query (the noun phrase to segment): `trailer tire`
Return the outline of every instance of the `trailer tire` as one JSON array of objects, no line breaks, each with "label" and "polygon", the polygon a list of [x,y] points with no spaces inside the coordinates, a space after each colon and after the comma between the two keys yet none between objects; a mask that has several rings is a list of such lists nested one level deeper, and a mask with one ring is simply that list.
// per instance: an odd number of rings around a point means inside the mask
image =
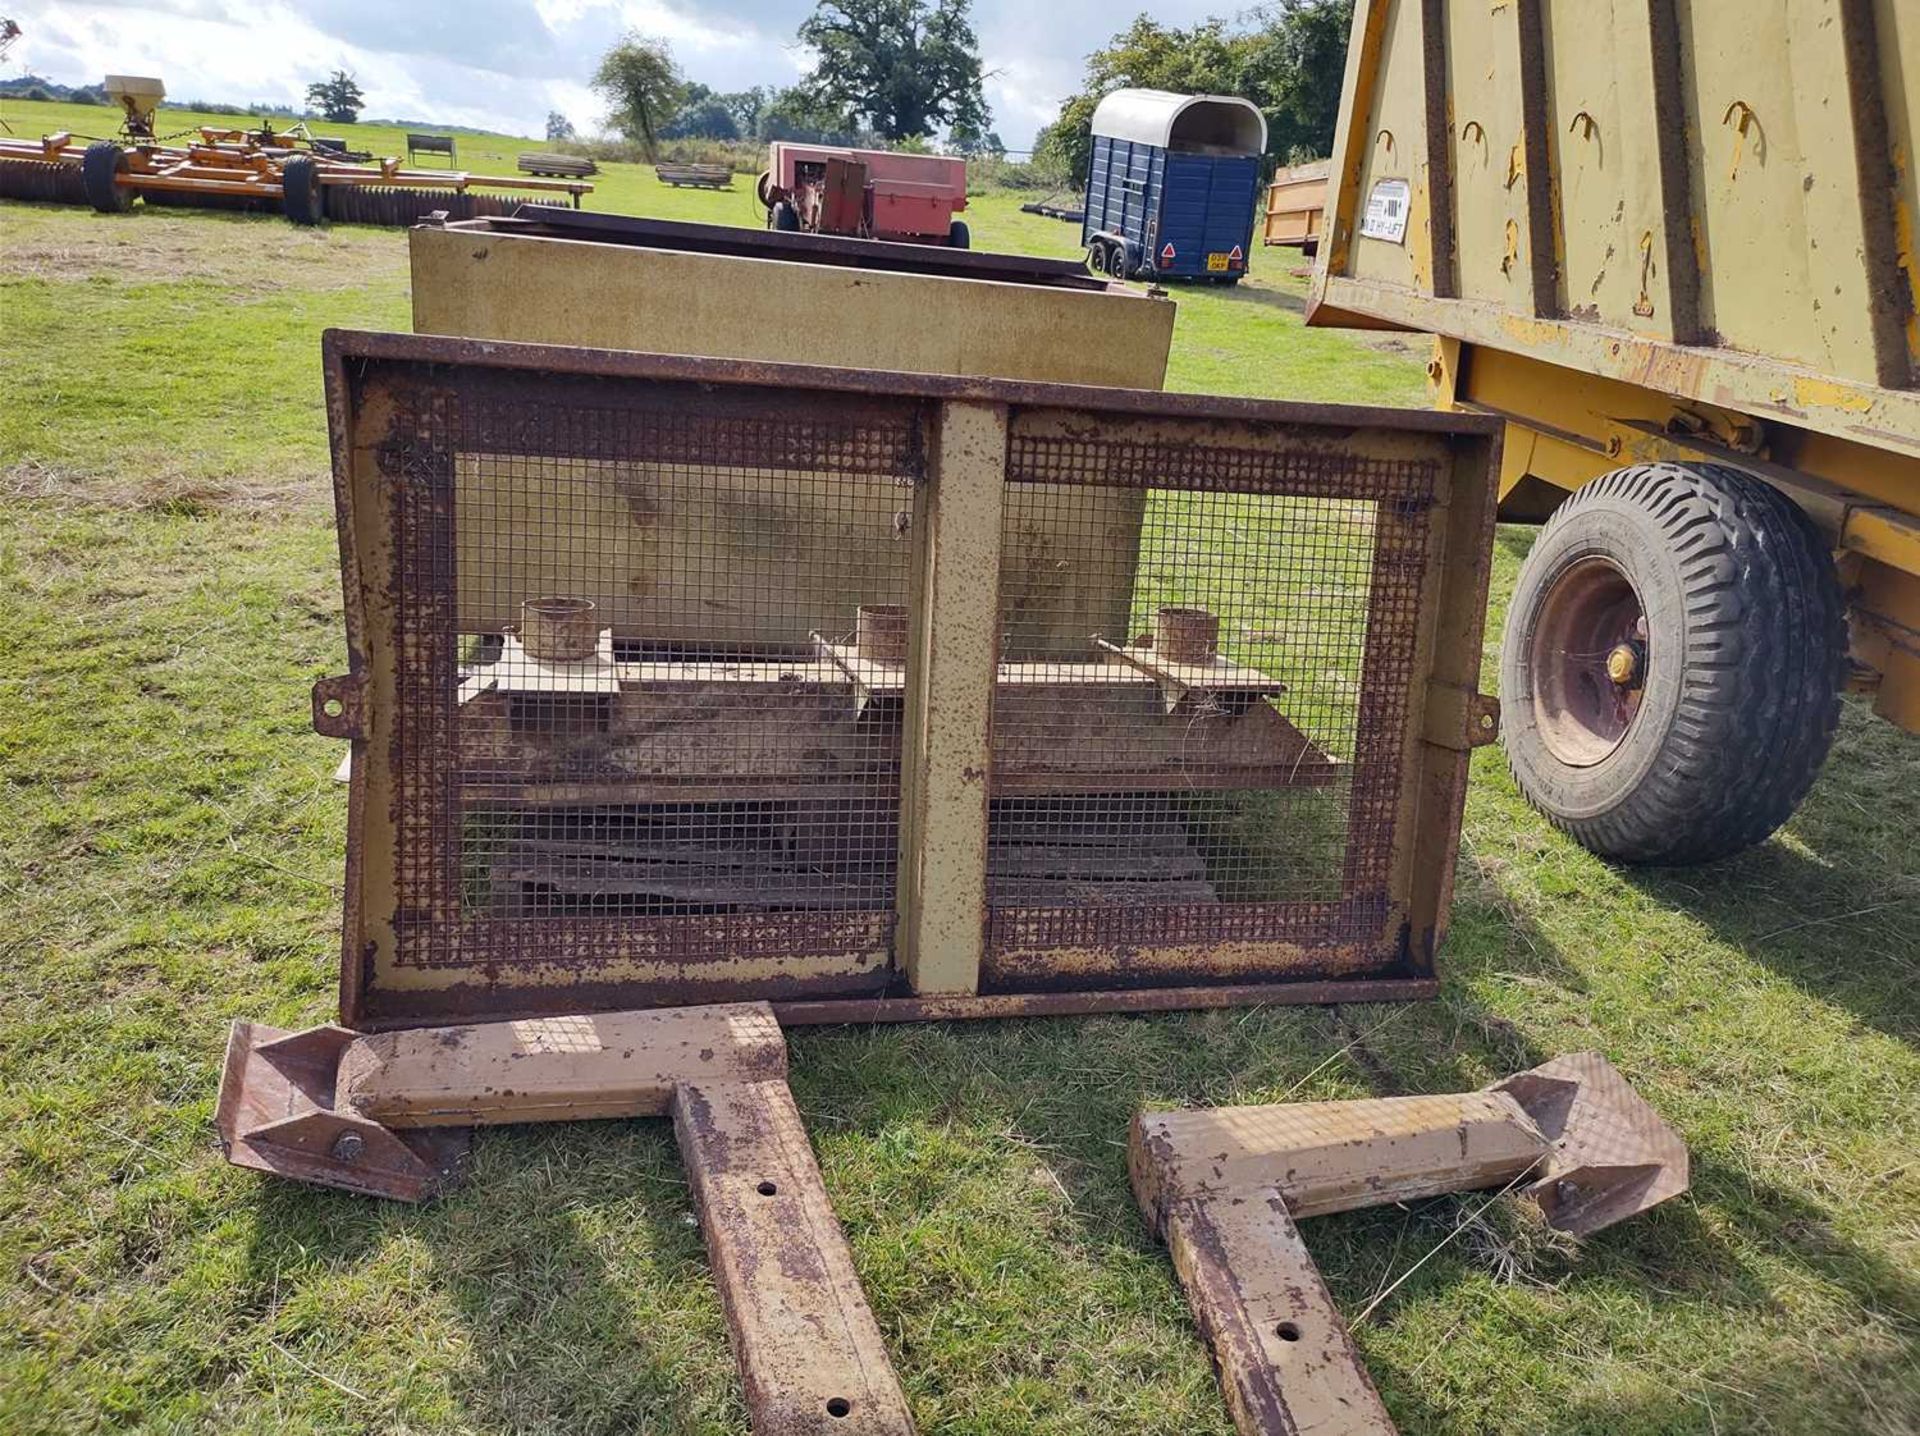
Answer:
[{"label": "trailer tire", "polygon": [[324,217],[324,191],[320,183],[318,166],[310,156],[298,155],[286,160],[282,168],[283,208],[288,220],[299,226],[310,227],[318,225]]},{"label": "trailer tire", "polygon": [[100,141],[89,145],[82,158],[82,184],[88,203],[100,213],[123,213],[131,208],[136,194],[132,189],[117,183],[117,177],[130,169],[123,147],[110,141]]},{"label": "trailer tire", "polygon": [[1113,241],[1108,252],[1108,273],[1112,278],[1125,281],[1130,277],[1127,248],[1124,242]]},{"label": "trailer tire", "polygon": [[780,232],[798,232],[801,228],[798,213],[789,202],[782,200],[776,202],[769,210],[770,228]]},{"label": "trailer tire", "polygon": [[950,225],[948,237],[948,244],[951,249],[966,250],[970,248],[970,230],[966,222],[959,220],[953,220]]},{"label": "trailer tire", "polygon": [[1522,566],[1507,617],[1500,662],[1504,739],[1512,774],[1524,795],[1555,826],[1603,858],[1627,864],[1690,865],[1727,857],[1767,838],[1800,804],[1827,755],[1837,726],[1846,650],[1845,604],[1826,545],[1800,509],[1776,489],[1743,470],[1724,465],[1655,463],[1616,470],[1579,489],[1549,520]]}]

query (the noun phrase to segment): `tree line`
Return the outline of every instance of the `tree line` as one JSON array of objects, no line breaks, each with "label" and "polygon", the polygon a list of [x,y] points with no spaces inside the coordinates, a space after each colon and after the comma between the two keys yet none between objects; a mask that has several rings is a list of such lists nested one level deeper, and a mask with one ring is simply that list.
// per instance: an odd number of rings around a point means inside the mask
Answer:
[{"label": "tree line", "polygon": [[[922,146],[941,136],[947,150],[965,154],[1002,154],[982,91],[986,77],[971,20],[971,0],[819,0],[795,36],[815,57],[814,69],[794,85],[719,92],[685,77],[666,42],[629,32],[604,55],[591,80],[593,90],[609,105],[608,125],[650,152],[660,140],[769,141]],[[1144,13],[1088,56],[1081,85],[1036,140],[1036,164],[1082,181],[1086,175],[1092,114],[1103,95],[1125,86],[1245,96],[1261,108],[1269,124],[1268,154],[1279,163],[1328,154],[1336,118],[1354,0],[1268,0],[1232,22],[1215,18],[1184,29],[1165,25]],[[357,119],[365,99],[351,74],[338,70],[307,89],[308,108],[338,123]],[[548,140],[573,139],[573,123],[556,110],[547,119]]]},{"label": "tree line", "polygon": [[[720,92],[686,80],[666,43],[630,32],[604,56],[590,83],[611,108],[607,122],[623,136],[651,150],[662,139],[785,140],[841,144],[868,139],[896,145],[923,142],[944,131],[948,147],[962,153],[999,153],[1004,147],[991,129],[983,89],[984,74],[970,17],[970,0],[821,0],[798,29],[796,39],[817,57],[813,70],[792,87]],[[558,113],[548,116],[549,139],[570,138],[571,125]]]},{"label": "tree line", "polygon": [[1036,142],[1036,161],[1063,167],[1077,184],[1085,179],[1091,148],[1091,119],[1100,99],[1115,89],[1132,87],[1241,96],[1256,103],[1268,123],[1268,156],[1278,163],[1294,163],[1330,154],[1342,84],[1354,0],[1271,0],[1245,16],[1253,24],[1233,30],[1216,18],[1185,29],[1163,25],[1145,13],[1089,56],[1081,90],[1065,101],[1055,122],[1042,131]]},{"label": "tree line", "polygon": [[[788,140],[823,143],[875,142],[913,147],[944,131],[946,149],[965,154],[1004,154],[984,102],[982,64],[970,19],[970,0],[821,0],[796,37],[818,57],[813,71],[793,87],[722,92],[685,80],[665,43],[630,33],[606,55],[593,80],[594,88],[613,108],[609,121],[622,135],[649,148],[663,139]],[[1144,13],[1088,56],[1082,83],[1036,140],[1035,163],[1080,181],[1086,176],[1092,113],[1104,95],[1125,86],[1244,96],[1260,107],[1269,122],[1268,156],[1282,164],[1323,156],[1331,150],[1354,0],[1269,0],[1231,22],[1216,18],[1185,28],[1164,25]],[[549,118],[549,139],[571,138],[571,125],[557,113]]]}]

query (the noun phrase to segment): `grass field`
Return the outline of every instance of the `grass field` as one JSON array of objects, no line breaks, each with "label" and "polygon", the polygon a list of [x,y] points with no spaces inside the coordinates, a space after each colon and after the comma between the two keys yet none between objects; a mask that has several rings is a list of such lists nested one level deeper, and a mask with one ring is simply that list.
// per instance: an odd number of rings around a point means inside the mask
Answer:
[{"label": "grass field", "polygon": [[[316,336],[322,326],[407,327],[404,237],[160,209],[124,216],[0,204],[0,775],[7,801],[0,870],[0,1431],[739,1432],[745,1419],[671,1137],[659,1122],[485,1133],[465,1188],[429,1208],[403,1209],[266,1182],[221,1163],[210,1123],[226,1022],[240,1016],[298,1027],[332,1015],[345,799],[330,780],[339,749],[308,728],[307,684],[341,665],[338,569],[326,482]],[[1307,1234],[1340,1307],[1352,1314],[1459,1228],[1355,1333],[1403,1430],[1425,1433],[1912,1433],[1920,1422],[1920,744],[1849,706],[1834,758],[1802,811],[1775,841],[1719,868],[1666,874],[1615,872],[1553,834],[1519,799],[1493,749],[1476,756],[1442,998],[1435,1004],[795,1033],[792,1080],[871,1301],[925,1431],[1226,1434],[1231,1428],[1163,1255],[1146,1237],[1124,1182],[1124,1127],[1136,1107],[1460,1089],[1573,1048],[1599,1047],[1683,1130],[1695,1157],[1693,1194],[1573,1250],[1505,1208],[1448,1199],[1315,1221]],[[1180,294],[1174,386],[1317,399],[1419,403],[1423,352],[1299,326],[1300,285],[1262,254],[1260,279],[1235,294]],[[981,246],[1070,251],[1073,231],[990,194],[970,214]],[[669,192],[636,171],[606,186],[635,211],[746,220],[745,198]],[[1504,530],[1497,543],[1493,638],[1527,532]]]}]

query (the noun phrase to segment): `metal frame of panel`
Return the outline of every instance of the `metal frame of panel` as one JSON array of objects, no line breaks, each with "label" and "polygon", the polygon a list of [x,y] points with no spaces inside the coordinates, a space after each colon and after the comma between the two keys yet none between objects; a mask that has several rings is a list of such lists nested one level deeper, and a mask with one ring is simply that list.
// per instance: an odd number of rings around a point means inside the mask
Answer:
[{"label": "metal frame of panel", "polygon": [[[335,330],[325,340],[351,671],[315,686],[315,727],[353,741],[342,983],[342,1019],[357,1027],[752,998],[772,1001],[783,1021],[842,1021],[1429,996],[1450,894],[1469,750],[1495,736],[1497,708],[1477,693],[1499,427],[1477,416],[1275,403]],[[453,642],[477,623],[460,618],[460,480],[478,453],[511,456],[517,473],[643,461],[692,472],[727,464],[770,475],[841,470],[899,485],[910,544],[908,649],[885,721],[898,722],[898,769],[875,792],[898,807],[898,854],[881,903],[676,911],[671,918],[572,913],[533,920],[515,933],[466,907],[444,820],[459,668]],[[1025,489],[1122,516],[1129,484],[1151,503],[1279,503],[1364,513],[1372,588],[1352,638],[1364,699],[1382,711],[1345,761],[1369,820],[1367,864],[1345,846],[1344,924],[1337,931],[1306,905],[1246,903],[1229,914],[1142,907],[1075,936],[1005,944],[994,939],[987,859],[995,786],[1022,776],[996,712],[1015,683],[1133,683],[1157,714],[1153,662],[1008,664],[1001,612],[1001,570],[1035,561],[1007,511]],[[830,655],[788,662],[788,687],[841,681]],[[612,668],[645,681],[673,666],[618,659]],[[1161,687],[1177,701],[1193,674],[1172,664]],[[1126,773],[1120,786],[1170,785]]]}]

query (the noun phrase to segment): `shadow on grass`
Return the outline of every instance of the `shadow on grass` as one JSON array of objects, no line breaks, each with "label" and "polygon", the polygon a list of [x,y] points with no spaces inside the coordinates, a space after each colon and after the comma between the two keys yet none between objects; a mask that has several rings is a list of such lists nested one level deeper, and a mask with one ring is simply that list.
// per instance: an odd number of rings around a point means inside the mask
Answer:
[{"label": "shadow on grass", "polygon": [[1920,856],[1912,835],[1920,829],[1920,792],[1885,780],[1892,770],[1920,771],[1920,737],[1904,734],[1849,703],[1834,755],[1802,806],[1779,836],[1733,858],[1697,869],[1623,869],[1624,879],[1650,896],[1701,921],[1720,940],[1815,997],[1837,1004],[1871,1027],[1914,1044],[1920,1037]]},{"label": "shadow on grass", "polygon": [[[386,1244],[409,1239],[430,1253],[429,1296],[443,1298],[463,1359],[447,1363],[449,1392],[465,1429],[484,1431],[664,1432],[744,1427],[722,1322],[670,1129],[660,1121],[600,1122],[479,1131],[466,1180],[443,1197],[416,1207],[262,1181],[250,1265],[260,1274],[296,1269],[322,1251],[329,1266],[366,1269],[379,1282]],[[644,1273],[644,1280],[621,1279],[620,1272]]]},{"label": "shadow on grass", "polygon": [[1167,286],[1176,299],[1183,293],[1191,292],[1207,294],[1227,302],[1242,305],[1281,309],[1296,315],[1305,316],[1305,296],[1288,289],[1276,287],[1239,285],[1229,286],[1217,286],[1202,284]]}]

